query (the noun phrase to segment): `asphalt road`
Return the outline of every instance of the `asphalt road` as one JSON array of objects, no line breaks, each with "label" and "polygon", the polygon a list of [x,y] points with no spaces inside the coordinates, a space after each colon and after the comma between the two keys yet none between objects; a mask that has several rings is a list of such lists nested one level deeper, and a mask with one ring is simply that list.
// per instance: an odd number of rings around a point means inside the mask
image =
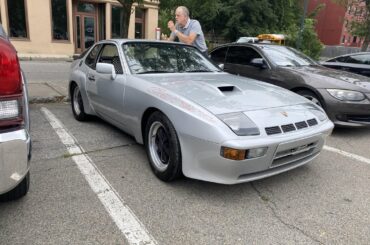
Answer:
[{"label": "asphalt road", "polygon": [[143,146],[136,144],[134,139],[110,125],[98,119],[82,123],[73,119],[69,104],[31,105],[31,111],[33,146],[33,157],[31,163],[31,187],[27,196],[19,201],[0,204],[0,244],[127,244],[125,237],[103,205],[96,192],[92,189],[41,109],[45,107],[60,120],[68,134],[87,152],[87,156],[114,189],[122,202],[129,207],[157,244],[370,244],[370,164],[365,161],[370,159],[370,129],[336,129],[327,141],[327,145],[363,157],[360,161],[353,159],[354,155],[345,156],[341,154],[325,150],[312,163],[289,172],[255,182],[229,186],[214,184],[185,178],[171,183],[162,183],[151,172]]}]

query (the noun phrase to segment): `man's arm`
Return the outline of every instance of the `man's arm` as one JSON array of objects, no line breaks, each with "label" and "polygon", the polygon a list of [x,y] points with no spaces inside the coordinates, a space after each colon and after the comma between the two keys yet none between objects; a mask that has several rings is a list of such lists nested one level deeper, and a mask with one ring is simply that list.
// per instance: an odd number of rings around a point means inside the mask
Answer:
[{"label": "man's arm", "polygon": [[178,36],[180,42],[191,45],[195,40],[197,37],[198,33],[198,29],[201,30],[199,22],[196,22],[192,29],[192,30],[189,35],[186,35],[176,30],[176,27],[173,21],[169,21],[168,23],[168,27],[171,31],[172,32],[168,40],[173,41],[177,35],[177,38]]}]

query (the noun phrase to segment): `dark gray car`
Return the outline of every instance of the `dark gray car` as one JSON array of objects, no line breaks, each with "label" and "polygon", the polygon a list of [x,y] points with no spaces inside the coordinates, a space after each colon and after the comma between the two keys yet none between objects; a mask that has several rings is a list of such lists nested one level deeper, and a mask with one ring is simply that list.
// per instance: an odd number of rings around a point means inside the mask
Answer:
[{"label": "dark gray car", "polygon": [[370,126],[370,79],[364,76],[359,75],[343,71],[336,70],[324,67],[298,51],[290,47],[266,44],[250,44],[232,43],[217,47],[210,52],[210,58],[218,64],[223,64],[224,70],[230,73],[257,79],[283,87],[295,92],[320,105],[325,109],[329,117],[336,125],[347,126]]},{"label": "dark gray car", "polygon": [[333,58],[322,63],[321,64],[327,67],[351,72],[370,77],[370,52],[361,52],[359,53],[347,54]]}]

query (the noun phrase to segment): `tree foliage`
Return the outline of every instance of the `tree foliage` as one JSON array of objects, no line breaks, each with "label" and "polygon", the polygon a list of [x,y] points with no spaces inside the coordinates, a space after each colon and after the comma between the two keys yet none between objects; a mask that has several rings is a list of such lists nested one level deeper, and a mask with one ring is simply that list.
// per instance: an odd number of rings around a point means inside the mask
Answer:
[{"label": "tree foliage", "polygon": [[365,10],[363,14],[361,19],[352,18],[352,20],[346,20],[348,21],[347,28],[350,33],[354,36],[357,36],[364,39],[364,41],[361,48],[362,51],[366,51],[369,45],[370,41],[370,0],[332,0],[333,2],[338,4],[346,8],[349,6],[364,4],[364,8]]},{"label": "tree foliage", "polygon": [[[301,17],[303,13],[303,0],[207,0],[201,1],[191,0],[160,0],[160,26],[165,33],[169,34],[167,23],[169,19],[174,20],[174,12],[177,6],[183,5],[188,7],[192,18],[199,20],[202,26],[203,31],[208,34],[209,42],[215,37],[221,37],[229,41],[233,41],[242,36],[256,36],[263,33],[273,33],[286,34],[289,39],[288,43],[295,47],[295,41],[298,35]],[[314,22],[311,20],[306,20],[306,27],[302,34],[302,49],[305,53],[314,57],[318,57],[322,48],[322,46],[315,34],[314,27]],[[305,35],[313,38],[312,43],[305,43]]]}]

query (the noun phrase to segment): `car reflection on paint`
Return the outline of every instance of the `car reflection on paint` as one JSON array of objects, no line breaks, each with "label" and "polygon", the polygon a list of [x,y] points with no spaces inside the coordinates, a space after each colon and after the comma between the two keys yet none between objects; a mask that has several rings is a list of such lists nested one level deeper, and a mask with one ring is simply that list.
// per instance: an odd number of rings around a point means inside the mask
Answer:
[{"label": "car reflection on paint", "polygon": [[85,121],[92,115],[98,116],[135,137],[137,142],[145,145],[150,165],[155,175],[163,181],[171,181],[183,175],[191,178],[226,184],[241,183],[279,174],[310,162],[320,153],[326,138],[331,132],[333,125],[321,108],[304,98],[284,89],[254,80],[231,75],[223,72],[194,47],[178,43],[140,40],[105,40],[97,43],[83,56],[73,62],[71,71],[69,88],[73,115],[78,121]]}]

